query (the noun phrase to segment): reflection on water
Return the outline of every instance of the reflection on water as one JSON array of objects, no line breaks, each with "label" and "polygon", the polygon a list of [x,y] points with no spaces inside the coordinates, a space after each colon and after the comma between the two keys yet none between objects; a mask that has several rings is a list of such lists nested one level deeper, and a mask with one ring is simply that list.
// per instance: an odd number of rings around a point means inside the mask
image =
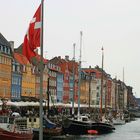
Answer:
[{"label": "reflection on water", "polygon": [[70,135],[58,137],[51,138],[50,140],[140,140],[140,119],[137,119],[137,120],[124,124],[126,125],[121,125],[115,126],[116,130],[112,133],[103,135],[90,135],[74,136]]}]

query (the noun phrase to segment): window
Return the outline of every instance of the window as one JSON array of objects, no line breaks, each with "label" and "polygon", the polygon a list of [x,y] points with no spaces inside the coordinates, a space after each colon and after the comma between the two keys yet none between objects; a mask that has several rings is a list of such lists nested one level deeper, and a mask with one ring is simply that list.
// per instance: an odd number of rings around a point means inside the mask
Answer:
[{"label": "window", "polygon": [[7,53],[10,54],[10,48],[8,48]]},{"label": "window", "polygon": [[9,50],[8,46],[7,48],[6,46],[6,52],[8,55]]},{"label": "window", "polygon": [[12,68],[13,71],[15,71],[15,65],[13,65]]},{"label": "window", "polygon": [[98,91],[99,90],[99,86],[97,86]]},{"label": "window", "polygon": [[29,122],[31,122],[31,118],[29,118]]},{"label": "window", "polygon": [[23,65],[23,72],[26,72],[26,67],[27,66]]},{"label": "window", "polygon": [[20,72],[20,66],[17,66],[17,72]]}]

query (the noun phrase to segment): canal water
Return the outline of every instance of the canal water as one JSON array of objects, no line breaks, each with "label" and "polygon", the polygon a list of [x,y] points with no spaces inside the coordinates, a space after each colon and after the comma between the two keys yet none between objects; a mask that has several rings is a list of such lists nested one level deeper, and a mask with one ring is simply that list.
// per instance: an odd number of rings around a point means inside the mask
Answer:
[{"label": "canal water", "polygon": [[49,140],[140,140],[140,119],[136,119],[135,121],[131,121],[131,122],[124,124],[126,125],[121,125],[115,126],[116,130],[113,132],[109,134],[101,135],[90,135],[74,136],[70,135],[57,137],[52,138]]}]

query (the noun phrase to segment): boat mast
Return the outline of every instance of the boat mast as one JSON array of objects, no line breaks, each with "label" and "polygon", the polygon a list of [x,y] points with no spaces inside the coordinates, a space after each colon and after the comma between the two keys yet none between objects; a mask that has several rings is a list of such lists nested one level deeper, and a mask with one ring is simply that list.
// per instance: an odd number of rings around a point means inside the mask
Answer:
[{"label": "boat mast", "polygon": [[73,94],[72,107],[72,114],[74,117],[74,108],[75,94],[75,46],[76,44],[74,42],[73,47]]},{"label": "boat mast", "polygon": [[90,104],[91,92],[91,66],[89,66],[89,115],[90,113]]},{"label": "boat mast", "polygon": [[40,78],[40,109],[39,113],[40,119],[40,123],[39,136],[39,140],[43,140],[43,113],[42,115],[43,111],[43,24],[44,14],[43,16],[44,10],[44,0],[41,0],[41,27],[40,40],[41,54],[41,60],[40,65],[41,63]]},{"label": "boat mast", "polygon": [[[50,94],[49,87],[50,81],[49,83],[50,79],[48,76],[47,89],[47,96],[48,100],[47,105],[47,111],[48,111],[47,115],[48,119],[50,115],[49,111],[50,113]],[[48,69],[49,69],[49,68],[48,67]]]},{"label": "boat mast", "polygon": [[101,95],[100,100],[101,104],[100,109],[100,116],[102,119],[102,104],[103,90],[103,64],[104,58],[104,54],[103,49],[104,51],[103,46],[101,50],[102,50],[102,63],[101,76]]},{"label": "boat mast", "polygon": [[107,117],[107,107],[108,105],[107,98],[108,100],[107,96],[108,92],[107,85],[107,80],[106,78],[105,89],[105,117]]},{"label": "boat mast", "polygon": [[115,111],[117,111],[117,75],[115,78]]},{"label": "boat mast", "polygon": [[124,110],[124,66],[123,69],[123,105],[122,109]]},{"label": "boat mast", "polygon": [[80,33],[80,51],[79,64],[79,73],[78,77],[79,75],[78,88],[78,118],[79,120],[80,112],[80,94],[81,80],[81,62],[82,48],[82,36],[83,34],[81,30]]}]

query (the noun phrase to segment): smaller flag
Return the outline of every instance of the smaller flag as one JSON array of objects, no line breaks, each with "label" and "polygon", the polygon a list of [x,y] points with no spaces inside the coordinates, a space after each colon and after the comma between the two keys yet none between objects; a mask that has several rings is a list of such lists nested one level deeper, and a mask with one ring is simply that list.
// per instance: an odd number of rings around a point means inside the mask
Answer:
[{"label": "smaller flag", "polygon": [[22,50],[22,54],[26,56],[29,61],[31,61],[31,58],[35,56],[36,56],[36,54],[35,50],[39,47],[40,47],[40,40],[41,24],[41,5],[40,5],[37,10],[32,19],[29,25],[28,31],[27,32],[24,38],[23,48]]}]

